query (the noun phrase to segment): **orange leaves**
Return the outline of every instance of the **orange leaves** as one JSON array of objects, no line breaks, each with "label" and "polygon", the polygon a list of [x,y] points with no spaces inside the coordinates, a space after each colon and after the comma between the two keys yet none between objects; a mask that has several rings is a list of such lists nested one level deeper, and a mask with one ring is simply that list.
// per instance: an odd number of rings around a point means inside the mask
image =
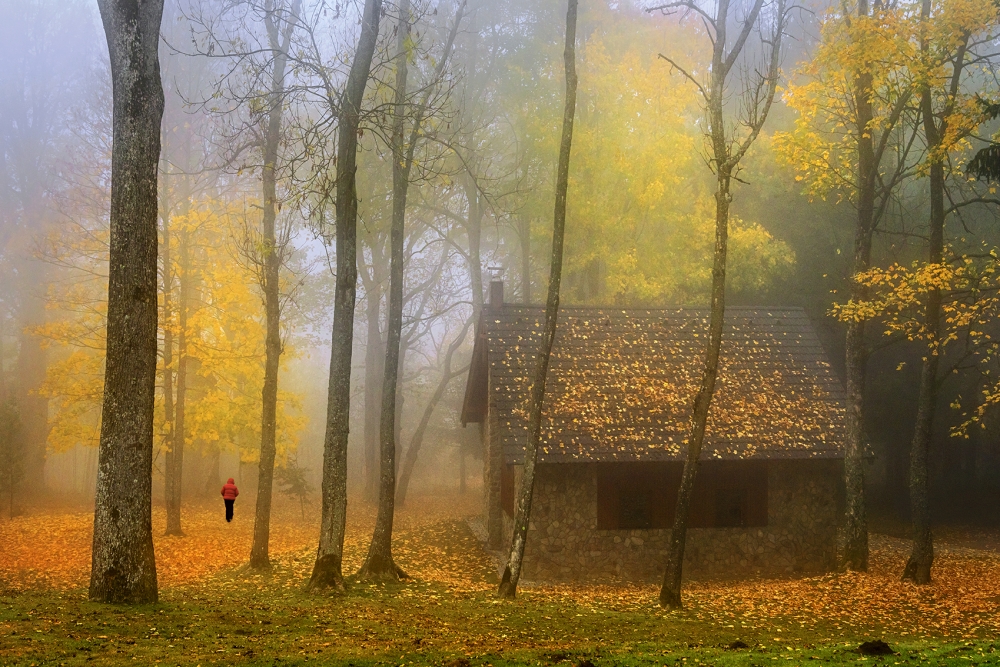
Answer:
[{"label": "orange leaves", "polygon": [[[63,507],[0,523],[0,587],[74,589],[86,586],[89,580],[93,514],[89,509]],[[202,585],[214,574],[246,565],[252,540],[254,503],[252,495],[246,492],[237,502],[233,523],[225,523],[223,502],[201,501],[184,505],[182,512],[184,536],[164,536],[165,516],[162,507],[153,507],[153,529],[158,579],[161,588]],[[397,561],[412,577],[442,583],[454,590],[470,591],[488,588],[482,574],[491,568],[489,557],[480,550],[474,538],[455,521],[472,510],[452,497],[417,497],[411,498],[405,508],[397,511],[395,551]],[[319,532],[318,511],[303,520],[297,503],[282,499],[275,502],[272,512],[270,548],[272,559],[292,568],[297,575],[288,585],[303,585],[310,575]],[[374,506],[352,501],[349,513],[344,559],[344,574],[356,572],[364,559],[375,517]]]},{"label": "orange leaves", "polygon": [[[708,628],[740,627],[783,642],[782,633],[809,634],[818,643],[839,635],[852,638],[868,632],[915,639],[931,637],[966,638],[995,636],[1000,630],[1000,560],[996,535],[974,536],[946,534],[938,538],[932,584],[921,587],[898,580],[910,543],[874,534],[869,573],[833,573],[809,578],[687,582],[684,611],[679,617],[656,606],[657,587],[609,581],[601,584],[528,586],[519,595],[529,604],[553,605],[542,613],[579,619],[617,611],[666,617],[683,625],[692,619],[705,622]],[[318,526],[313,518],[303,522],[295,504],[277,505],[272,526],[272,553],[278,567],[274,575],[241,571],[248,555],[252,528],[251,505],[240,499],[234,524],[224,523],[221,502],[186,508],[185,537],[163,538],[163,511],[154,511],[154,530],[159,576],[165,599],[178,601],[201,596],[224,601],[234,592],[238,600],[262,590],[264,600],[293,596],[308,578],[313,562]],[[498,649],[511,646],[514,626],[503,618],[507,608],[495,620],[479,617],[482,624],[496,623],[494,639],[477,634],[469,619],[458,616],[471,598],[479,611],[496,601],[483,598],[494,587],[486,581],[493,564],[464,524],[463,517],[476,510],[455,496],[414,497],[399,513],[394,547],[397,561],[414,579],[391,593],[403,599],[408,613],[433,615],[436,637],[467,645],[466,640],[485,641]],[[86,586],[89,569],[91,512],[56,510],[0,524],[0,589],[38,587],[77,589]],[[344,570],[352,574],[363,560],[374,519],[374,507],[356,503],[349,514]],[[336,611],[347,609],[357,622],[385,617],[389,610],[364,602],[364,592]],[[318,614],[312,601],[297,608]],[[330,641],[325,632],[314,637],[317,642]],[[512,611],[526,609],[520,602]]]},{"label": "orange leaves", "polygon": [[[627,460],[637,458],[679,458],[687,432],[693,398],[701,384],[706,327],[705,310],[687,309],[617,311],[566,308],[561,315],[546,393],[542,438],[542,460],[596,458]],[[801,310],[732,309],[727,316],[719,376],[709,422],[706,456],[736,458],[760,455],[769,449],[773,455],[811,456],[836,454],[842,427],[842,409],[838,400],[839,388],[822,358],[822,350]],[[525,427],[524,399],[529,395],[529,372],[534,360],[533,346],[522,338],[533,331],[530,318],[509,309],[510,321],[489,327],[492,393],[514,416],[502,437],[517,439]],[[514,332],[522,332],[513,346]]]}]

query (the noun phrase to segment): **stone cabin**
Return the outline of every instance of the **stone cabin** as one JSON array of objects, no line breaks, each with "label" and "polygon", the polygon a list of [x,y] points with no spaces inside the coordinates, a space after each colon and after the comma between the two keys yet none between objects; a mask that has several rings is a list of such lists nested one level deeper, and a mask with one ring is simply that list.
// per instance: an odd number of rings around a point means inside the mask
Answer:
[{"label": "stone cabin", "polygon": [[[684,441],[694,395],[700,379],[709,312],[700,308],[639,309],[562,307],[560,313],[546,389],[535,492],[524,565],[524,578],[536,581],[659,580],[662,572],[682,467]],[[843,505],[842,483],[844,414],[843,391],[803,310],[796,308],[733,308],[727,310],[720,369],[692,506],[684,573],[695,578],[782,576],[830,571],[835,565],[838,528]],[[508,549],[527,436],[526,408],[544,316],[543,307],[503,303],[503,284],[493,283],[490,301],[478,324],[462,413],[463,424],[480,423],[484,452],[484,517],[490,549]]]}]

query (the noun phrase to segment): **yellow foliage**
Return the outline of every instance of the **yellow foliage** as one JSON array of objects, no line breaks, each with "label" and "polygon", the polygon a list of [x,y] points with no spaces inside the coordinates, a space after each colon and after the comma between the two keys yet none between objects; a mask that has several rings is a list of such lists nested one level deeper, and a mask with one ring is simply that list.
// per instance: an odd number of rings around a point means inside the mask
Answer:
[{"label": "yellow foliage", "polygon": [[[224,202],[206,201],[193,203],[187,212],[170,219],[171,274],[184,277],[191,284],[186,332],[188,369],[185,409],[185,444],[193,447],[209,446],[238,450],[243,460],[254,460],[258,455],[264,354],[263,306],[253,271],[237,260],[232,241],[235,224],[242,212]],[[50,253],[65,269],[65,279],[53,283],[49,291],[50,321],[35,332],[46,340],[51,359],[42,391],[51,401],[49,447],[53,451],[65,451],[79,444],[92,446],[98,443],[103,388],[106,305],[107,229],[99,224],[85,234],[77,227],[67,228],[49,238]],[[278,461],[295,448],[306,418],[299,413],[299,395],[281,390],[278,399]],[[163,317],[162,281],[160,295],[161,351],[163,331],[171,330],[175,347],[179,336],[178,281],[173,281],[170,317]],[[158,445],[167,446],[168,429],[162,382],[157,388],[155,423]],[[295,350],[286,342],[282,362],[294,358]],[[176,375],[179,354],[175,348],[171,367]],[[159,359],[159,378],[165,371],[162,352]],[[182,264],[181,242],[186,243],[186,262]]]},{"label": "yellow foliage", "polygon": [[[704,133],[697,91],[663,61],[638,46],[630,36],[643,31],[643,43],[671,45],[673,49],[698,53],[691,30],[665,21],[650,25],[647,17],[609,13],[601,18],[602,29],[588,40],[579,66],[580,88],[569,189],[566,262],[568,301],[593,299],[625,305],[705,302],[709,290],[715,225],[715,207],[711,185],[703,175]],[[795,256],[787,245],[772,238],[760,225],[732,219],[731,284],[735,290],[761,288],[793,266]],[[572,276],[589,270],[600,265],[601,294],[574,294]],[[550,137],[545,149],[554,152],[559,134],[542,118],[533,118],[528,135]]]}]

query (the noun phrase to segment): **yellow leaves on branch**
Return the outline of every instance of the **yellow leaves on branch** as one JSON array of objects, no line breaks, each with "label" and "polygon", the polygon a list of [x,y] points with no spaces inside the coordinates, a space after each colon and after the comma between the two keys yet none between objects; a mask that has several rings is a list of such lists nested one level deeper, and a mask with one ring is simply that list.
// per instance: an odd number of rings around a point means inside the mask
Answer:
[{"label": "yellow leaves on branch", "polygon": [[[178,345],[182,332],[186,341],[187,397],[185,404],[185,441],[188,446],[236,449],[244,461],[256,459],[259,437],[264,350],[263,307],[254,273],[237,259],[233,241],[242,223],[243,209],[219,200],[192,201],[183,214],[170,216],[169,234],[161,234],[161,248],[169,249],[170,266],[160,266],[159,299],[160,350],[155,425],[158,446],[169,447],[170,421],[165,411],[163,348],[167,331],[172,335],[171,365],[174,392],[180,351]],[[41,392],[51,401],[49,449],[58,452],[80,445],[96,446],[99,434],[101,404],[103,392],[107,285],[107,228],[104,220],[64,228],[48,239],[49,256],[56,261],[63,278],[53,282],[48,295],[49,321],[35,331],[49,348],[50,362]],[[279,391],[278,420],[279,462],[297,443],[297,436],[304,424],[297,395]],[[186,283],[186,328],[181,332],[179,313],[181,279]],[[162,276],[170,274],[169,308],[165,307]],[[295,357],[294,347],[286,343],[282,361]]]},{"label": "yellow leaves on branch", "polygon": [[[977,256],[949,254],[945,262],[938,264],[916,262],[908,267],[894,264],[885,269],[875,268],[854,277],[870,297],[834,305],[831,314],[843,322],[879,321],[884,327],[884,335],[926,343],[931,354],[945,354],[950,346],[960,343],[986,377],[989,373],[988,367],[998,360],[998,347],[990,331],[1000,312],[1000,251],[991,248]],[[1000,402],[1000,383],[991,382],[982,391],[978,402],[967,414],[967,418],[953,430],[953,435],[964,435],[972,424],[979,423],[989,407]],[[929,295],[935,291],[941,295],[941,317],[939,331],[929,330],[925,318],[925,306]],[[960,401],[951,406],[957,409],[963,408]]]},{"label": "yellow leaves on branch", "polygon": [[[997,6],[990,0],[934,0],[930,21],[921,21],[919,3],[881,6],[870,16],[848,16],[833,10],[823,18],[821,41],[811,61],[800,64],[784,94],[785,103],[798,113],[793,130],[774,135],[778,156],[797,170],[796,178],[811,197],[855,200],[858,182],[857,140],[862,134],[878,136],[891,125],[895,106],[914,107],[925,84],[930,88],[935,104],[946,117],[946,132],[937,150],[925,155],[919,169],[923,174],[928,163],[944,160],[949,154],[968,148],[967,137],[986,120],[974,96],[961,89],[956,97],[951,96],[950,85],[954,74],[953,57],[966,34],[984,42],[998,33]],[[858,110],[860,84],[870,81],[872,122],[861,128]],[[921,40],[928,40],[928,50],[921,51]]]}]

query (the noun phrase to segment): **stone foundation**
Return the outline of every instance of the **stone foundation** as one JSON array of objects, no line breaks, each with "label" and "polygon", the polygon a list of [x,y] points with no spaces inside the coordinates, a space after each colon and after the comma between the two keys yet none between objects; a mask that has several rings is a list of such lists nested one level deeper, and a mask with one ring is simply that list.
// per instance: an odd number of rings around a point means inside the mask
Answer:
[{"label": "stone foundation", "polygon": [[[688,528],[684,575],[693,578],[740,578],[823,573],[835,568],[839,489],[842,478],[842,462],[827,460],[770,461],[768,465],[768,525],[750,528]],[[598,530],[596,463],[569,463],[565,464],[539,464],[526,550],[523,578],[534,581],[658,581],[662,577],[670,529],[624,530]],[[512,518],[502,513],[504,547],[510,543],[513,526]]]}]

